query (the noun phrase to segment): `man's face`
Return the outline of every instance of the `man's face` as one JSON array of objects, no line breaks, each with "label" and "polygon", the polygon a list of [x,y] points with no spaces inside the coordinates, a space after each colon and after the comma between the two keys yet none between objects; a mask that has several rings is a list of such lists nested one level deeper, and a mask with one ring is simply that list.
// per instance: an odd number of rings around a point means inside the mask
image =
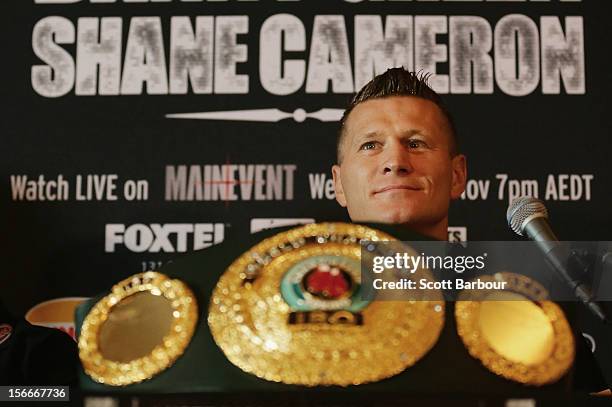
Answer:
[{"label": "man's face", "polygon": [[437,105],[425,99],[409,96],[395,96],[368,100],[359,104],[353,109],[345,123],[345,135],[340,147],[341,164],[332,167],[337,202],[347,208],[352,221],[367,221],[413,225],[416,230],[427,234],[440,236],[442,228],[446,237],[447,216],[450,200],[458,198],[465,188],[466,170],[465,158],[462,154],[451,158],[451,131],[446,117]]}]

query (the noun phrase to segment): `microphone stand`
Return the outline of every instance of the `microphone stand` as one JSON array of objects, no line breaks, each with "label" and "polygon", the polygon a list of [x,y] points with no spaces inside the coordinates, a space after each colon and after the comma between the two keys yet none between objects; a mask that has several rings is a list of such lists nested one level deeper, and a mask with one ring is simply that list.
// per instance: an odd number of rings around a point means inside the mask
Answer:
[{"label": "microphone stand", "polygon": [[[584,287],[584,292],[578,292],[579,297],[583,298],[583,303],[606,324],[612,324],[612,322],[607,316],[605,310],[602,309],[598,303],[598,296],[591,292],[590,287],[593,287],[594,268],[599,259],[599,265],[603,268],[598,283],[598,288],[602,288],[602,278],[612,278],[612,251],[607,251],[598,259],[596,255],[584,250],[579,251],[575,250],[571,250],[567,261],[572,278],[578,287],[578,291],[582,291],[580,287]],[[583,297],[589,297],[589,301],[584,301]],[[612,290],[612,279],[609,283]]]}]

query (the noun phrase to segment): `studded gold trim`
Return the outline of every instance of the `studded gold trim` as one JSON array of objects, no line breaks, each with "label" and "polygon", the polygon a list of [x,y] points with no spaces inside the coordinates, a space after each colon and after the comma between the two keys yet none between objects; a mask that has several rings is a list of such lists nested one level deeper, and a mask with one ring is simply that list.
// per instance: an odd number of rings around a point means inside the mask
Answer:
[{"label": "studded gold trim", "polygon": [[[360,240],[375,241],[396,240],[392,236],[364,226],[339,223],[322,223],[303,226],[278,234],[259,243],[234,261],[219,280],[211,298],[208,321],[214,340],[232,363],[244,371],[270,381],[310,386],[321,385],[353,385],[380,380],[399,373],[422,358],[436,343],[444,323],[444,303],[441,295],[437,301],[373,301],[360,311],[364,325],[352,324],[315,323],[294,325],[287,323],[291,308],[283,299],[280,289],[280,282],[286,272],[298,262],[313,256],[338,256],[359,261],[361,254]],[[339,310],[337,317],[350,317],[350,312]]]},{"label": "studded gold trim", "polygon": [[554,345],[550,356],[542,362],[534,365],[528,365],[512,361],[495,352],[485,339],[479,325],[479,313],[482,302],[490,292],[486,290],[466,290],[461,293],[455,307],[455,314],[458,333],[470,354],[481,362],[487,369],[500,376],[526,385],[540,386],[556,382],[571,368],[575,355],[574,340],[570,326],[561,308],[556,303],[542,299],[548,297],[545,288],[535,281],[525,276],[507,272],[501,272],[490,276],[483,276],[477,277],[482,281],[507,281],[506,290],[521,294],[535,302],[549,319],[554,331]]},{"label": "studded gold trim", "polygon": [[[114,386],[123,386],[147,380],[171,366],[184,352],[193,336],[198,317],[197,301],[190,289],[181,281],[169,278],[163,274],[149,271],[132,276],[118,283],[112,287],[111,293],[100,300],[89,312],[83,323],[78,343],[80,357],[85,372],[96,382]],[[99,350],[98,337],[101,326],[107,319],[112,307],[131,295],[145,291],[151,291],[168,299],[173,309],[174,317],[169,333],[164,337],[163,343],[155,347],[149,355],[134,360],[127,363],[122,363],[105,359]]]}]

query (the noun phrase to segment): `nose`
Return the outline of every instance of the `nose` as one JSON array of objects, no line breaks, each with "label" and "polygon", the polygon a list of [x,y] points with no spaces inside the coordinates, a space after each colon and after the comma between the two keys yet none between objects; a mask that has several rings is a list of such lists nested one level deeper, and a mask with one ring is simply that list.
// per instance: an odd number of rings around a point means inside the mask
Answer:
[{"label": "nose", "polygon": [[401,143],[396,141],[389,144],[386,149],[382,170],[384,175],[407,175],[414,171],[410,159],[410,155],[405,146]]}]

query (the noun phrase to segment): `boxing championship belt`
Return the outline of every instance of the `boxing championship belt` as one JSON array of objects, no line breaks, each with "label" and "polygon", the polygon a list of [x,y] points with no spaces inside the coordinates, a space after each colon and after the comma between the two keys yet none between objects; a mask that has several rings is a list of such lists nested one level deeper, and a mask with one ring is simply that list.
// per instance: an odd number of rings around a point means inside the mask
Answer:
[{"label": "boxing championship belt", "polygon": [[[527,394],[546,391],[557,393],[572,390],[572,360],[583,351],[569,324],[555,323],[542,329],[542,349],[548,349],[546,357],[514,360],[511,348],[502,341],[491,346],[482,336],[497,341],[502,324],[489,329],[480,329],[474,321],[486,320],[494,311],[513,315],[514,310],[497,306],[470,308],[468,296],[461,303],[445,302],[442,293],[422,301],[374,301],[363,299],[360,272],[361,242],[399,240],[404,242],[430,240],[407,230],[388,225],[370,224],[322,223],[299,227],[267,230],[239,239],[234,238],[175,260],[147,278],[145,273],[123,280],[110,292],[87,301],[77,309],[76,325],[83,366],[80,376],[80,386],[89,391],[198,393],[203,392],[220,394],[299,391],[364,392],[379,391],[396,393],[443,394]],[[536,319],[550,315],[559,320],[572,315],[559,308],[547,308],[542,312],[526,306]],[[538,365],[525,380],[523,365]],[[540,372],[553,366],[554,374],[543,377]],[[146,339],[129,340],[146,331]],[[434,278],[425,271],[419,278]],[[130,326],[130,321],[141,320],[140,325]],[[113,334],[124,341],[115,343]],[[521,320],[507,326],[521,326]]]}]

